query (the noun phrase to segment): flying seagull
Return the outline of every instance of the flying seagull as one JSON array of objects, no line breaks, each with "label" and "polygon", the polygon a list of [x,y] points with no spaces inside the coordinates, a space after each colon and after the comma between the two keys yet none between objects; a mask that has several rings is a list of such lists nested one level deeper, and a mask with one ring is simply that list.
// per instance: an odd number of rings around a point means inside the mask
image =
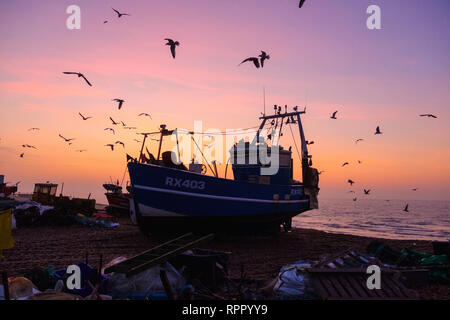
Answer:
[{"label": "flying seagull", "polygon": [[302,7],[304,4],[305,0],[300,0],[299,4],[299,8],[303,8]]},{"label": "flying seagull", "polygon": [[22,159],[24,157],[24,153],[21,153],[20,156]]},{"label": "flying seagull", "polygon": [[128,16],[130,16],[130,14],[125,13],[121,13],[117,10],[113,8],[112,7],[113,11],[115,11],[117,14],[119,19],[120,18],[125,15]]},{"label": "flying seagull", "polygon": [[343,167],[347,165],[350,165],[348,164],[350,163],[346,162],[342,164],[342,168]]},{"label": "flying seagull", "polygon": [[358,138],[355,142],[356,145],[359,141],[361,141],[365,140],[361,138],[359,140]]},{"label": "flying seagull", "polygon": [[351,190],[349,191],[347,192],[349,193],[355,193],[355,191]]},{"label": "flying seagull", "polygon": [[75,151],[81,153],[87,151],[87,150],[82,149],[84,150],[77,150]]},{"label": "flying seagull", "polygon": [[124,147],[122,148],[125,148],[125,144],[124,143],[120,141],[116,141],[115,144],[120,144]]},{"label": "flying seagull", "polygon": [[82,118],[84,121],[89,119],[93,117],[87,117],[83,116],[80,112],[79,114]]},{"label": "flying seagull", "polygon": [[32,128],[28,129],[28,131],[30,131],[41,130],[38,128]]},{"label": "flying seagull", "polygon": [[419,116],[422,117],[427,117],[436,118],[438,117],[432,114],[423,114]]},{"label": "flying seagull", "polygon": [[93,86],[92,85],[88,80],[82,73],[76,72],[62,72],[65,74],[74,74],[78,76],[78,77],[82,77],[86,82],[89,86]]},{"label": "flying seagull", "polygon": [[355,182],[350,179],[348,179],[348,183],[352,186]]},{"label": "flying seagull", "polygon": [[152,119],[151,115],[147,113],[142,113],[137,116],[146,116],[151,118],[149,119]]},{"label": "flying seagull", "polygon": [[372,189],[365,190],[367,189],[364,189],[364,193],[367,195],[369,195],[369,194],[371,190]]},{"label": "flying seagull", "polygon": [[119,103],[118,106],[119,111],[121,109],[124,102],[126,102],[122,99],[119,99],[118,98],[111,100]]},{"label": "flying seagull", "polygon": [[176,46],[178,46],[181,44],[177,41],[175,41],[171,39],[167,38],[163,39],[169,41],[165,44],[170,46],[171,53],[174,59],[175,59],[176,54],[175,50]]},{"label": "flying seagull", "polygon": [[111,128],[106,128],[103,130],[108,130],[112,131],[112,132],[115,136],[115,130]]},{"label": "flying seagull", "polygon": [[378,125],[376,129],[375,135],[379,134],[383,134],[382,133],[380,130],[380,129]]},{"label": "flying seagull", "polygon": [[353,201],[357,201],[357,198],[353,198]]},{"label": "flying seagull", "polygon": [[336,116],[336,115],[338,111],[335,111],[330,118],[333,119],[337,119]]},{"label": "flying seagull", "polygon": [[409,205],[410,204],[406,204],[405,209],[404,207],[403,211],[408,212],[410,211],[408,209]]},{"label": "flying seagull", "polygon": [[38,149],[36,147],[26,144],[21,146],[25,148],[29,148]]},{"label": "flying seagull", "polygon": [[261,55],[259,55],[260,59],[260,63],[262,68],[264,67],[264,62],[267,58],[267,60],[270,59],[270,56],[266,54],[266,52],[265,51],[261,51]]},{"label": "flying seagull", "polygon": [[112,122],[113,125],[118,125],[119,123],[114,121],[111,116],[110,118],[109,116],[109,118]]},{"label": "flying seagull", "polygon": [[310,145],[314,144],[314,141],[306,141],[307,146],[308,145]]},{"label": "flying seagull", "polygon": [[112,144],[106,144],[108,145],[104,145],[111,148],[111,151],[114,151],[114,145]]},{"label": "flying seagull", "polygon": [[412,191],[417,191],[419,189],[417,188],[413,188]]},{"label": "flying seagull", "polygon": [[134,127],[124,126],[124,129],[133,130],[133,129],[137,129],[137,127]]},{"label": "flying seagull", "polygon": [[74,138],[70,139],[65,138],[65,137],[60,134],[59,133],[59,137],[60,137],[66,141],[64,142],[69,142],[70,144],[70,141],[75,140]]},{"label": "flying seagull", "polygon": [[239,66],[244,63],[250,61],[252,61],[257,69],[258,68],[260,67],[259,59],[255,57],[250,57],[246,59],[241,62],[238,66]]},{"label": "flying seagull", "polygon": [[123,127],[127,127],[127,126],[122,120],[121,122]]},{"label": "flying seagull", "polygon": [[134,139],[133,140],[139,143],[142,142],[140,140]]}]

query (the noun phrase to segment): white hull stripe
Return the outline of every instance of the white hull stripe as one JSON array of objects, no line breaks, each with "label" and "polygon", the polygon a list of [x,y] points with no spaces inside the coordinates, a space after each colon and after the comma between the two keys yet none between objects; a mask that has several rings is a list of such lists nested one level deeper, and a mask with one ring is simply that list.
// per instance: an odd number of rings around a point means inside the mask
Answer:
[{"label": "white hull stripe", "polygon": [[152,191],[181,195],[196,197],[212,199],[224,200],[235,201],[249,202],[268,203],[290,203],[288,204],[297,203],[306,203],[310,200],[303,199],[305,200],[271,200],[255,199],[247,198],[233,197],[221,196],[205,194],[194,193],[181,191],[157,188],[139,185],[135,185],[134,187],[140,189]]}]

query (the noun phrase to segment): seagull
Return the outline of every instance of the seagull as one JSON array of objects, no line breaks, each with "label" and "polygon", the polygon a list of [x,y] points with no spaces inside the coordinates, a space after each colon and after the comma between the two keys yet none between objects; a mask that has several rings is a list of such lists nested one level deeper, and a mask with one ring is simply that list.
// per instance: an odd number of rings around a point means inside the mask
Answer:
[{"label": "seagull", "polygon": [[338,111],[335,111],[330,118],[333,119],[337,119],[336,116],[336,115]]},{"label": "seagull", "polygon": [[267,58],[267,60],[270,59],[270,56],[266,54],[266,52],[265,51],[261,51],[261,55],[259,55],[260,59],[260,63],[262,68],[264,67],[264,62]]},{"label": "seagull", "polygon": [[24,153],[21,153],[20,156],[22,159],[24,157]]},{"label": "seagull", "polygon": [[422,117],[427,117],[436,118],[438,117],[432,114],[423,114],[419,116]]},{"label": "seagull", "polygon": [[125,144],[124,143],[120,141],[116,141],[115,144],[120,144],[124,147],[122,148],[125,148]]},{"label": "seagull", "polygon": [[111,116],[110,118],[109,116],[109,118],[112,122],[113,125],[118,125],[119,123],[114,121]]},{"label": "seagull", "polygon": [[408,209],[409,205],[410,204],[406,204],[405,209],[404,207],[403,211],[408,212],[410,211]]},{"label": "seagull", "polygon": [[89,119],[93,117],[87,117],[83,116],[80,112],[79,114],[82,118],[84,121]]},{"label": "seagull", "polygon": [[125,101],[123,99],[119,99],[118,98],[111,100],[119,103],[118,108],[120,110],[122,106]]},{"label": "seagull", "polygon": [[134,139],[133,140],[139,143],[142,142],[140,140]]},{"label": "seagull", "polygon": [[28,129],[28,131],[30,131],[41,130],[38,128],[32,128]]},{"label": "seagull", "polygon": [[87,151],[87,150],[82,149],[84,150],[77,150],[75,151],[81,153]]},{"label": "seagull", "polygon": [[104,146],[111,147],[111,151],[114,151],[114,145],[112,144],[108,144]]},{"label": "seagull", "polygon": [[106,20],[102,23],[104,24],[108,23],[108,20]]},{"label": "seagull", "polygon": [[355,193],[355,191],[351,190],[349,191],[347,192],[349,193]]},{"label": "seagull", "polygon": [[124,126],[124,129],[133,130],[134,129],[138,129],[135,127]]},{"label": "seagull", "polygon": [[20,181],[16,183],[15,186],[17,187],[21,182],[22,181]]},{"label": "seagull", "polygon": [[347,165],[350,165],[348,164],[350,163],[346,162],[342,164],[342,168],[343,167]]},{"label": "seagull", "polygon": [[108,130],[112,131],[112,132],[115,136],[115,130],[111,128],[106,128],[103,130]]},{"label": "seagull", "polygon": [[125,13],[121,13],[117,10],[113,8],[112,7],[113,11],[115,11],[117,14],[119,19],[120,18],[125,15],[128,16],[130,16],[130,14]]},{"label": "seagull", "polygon": [[172,39],[167,38],[163,39],[169,41],[165,44],[170,46],[171,53],[174,59],[175,59],[176,54],[175,50],[176,46],[178,46],[181,44],[177,41],[173,41]]},{"label": "seagull", "polygon": [[38,149],[36,147],[26,144],[21,146],[25,148],[29,148]]},{"label": "seagull", "polygon": [[364,193],[367,195],[369,195],[369,194],[371,190],[369,188],[368,190],[364,189]]},{"label": "seagull", "polygon": [[350,179],[348,179],[348,183],[352,186],[355,182]]},{"label": "seagull", "polygon": [[151,118],[149,119],[152,119],[151,115],[147,113],[142,113],[137,116],[146,116]]},{"label": "seagull", "polygon": [[75,140],[74,138],[70,139],[68,139],[64,137],[60,134],[59,133],[59,137],[60,137],[66,141],[64,142],[69,142],[71,145],[70,141]]},{"label": "seagull", "polygon": [[353,201],[357,201],[357,198],[353,198]]},{"label": "seagull", "polygon": [[93,86],[92,85],[82,73],[76,72],[62,72],[65,74],[74,74],[78,76],[78,77],[82,77],[86,82],[89,86]]},{"label": "seagull", "polygon": [[365,139],[360,139],[362,138],[358,139],[355,141],[355,145],[356,144],[360,141],[363,141]]},{"label": "seagull", "polygon": [[419,189],[417,188],[413,188],[412,191],[417,191]]},{"label": "seagull", "polygon": [[363,161],[357,160],[357,161],[360,165],[362,162]]},{"label": "seagull", "polygon": [[299,8],[302,8],[303,4],[304,4],[305,0],[300,0],[299,4]]},{"label": "seagull", "polygon": [[249,58],[248,58],[242,61],[238,66],[239,66],[244,63],[250,61],[252,61],[257,69],[258,68],[260,67],[259,59],[255,57],[251,57]]},{"label": "seagull", "polygon": [[380,129],[378,125],[376,129],[375,135],[379,134],[383,134],[382,133],[380,130]]},{"label": "seagull", "polygon": [[314,144],[314,141],[306,141],[306,144],[309,145]]}]

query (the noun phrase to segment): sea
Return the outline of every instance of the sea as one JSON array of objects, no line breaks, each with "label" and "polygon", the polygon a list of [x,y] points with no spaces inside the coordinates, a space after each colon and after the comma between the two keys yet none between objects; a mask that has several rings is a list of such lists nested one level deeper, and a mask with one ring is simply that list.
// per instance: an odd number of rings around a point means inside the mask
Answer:
[{"label": "sea", "polygon": [[[420,200],[387,200],[365,199],[354,201],[350,199],[319,199],[319,209],[304,212],[293,219],[293,227],[319,230],[333,233],[348,234],[372,237],[394,239],[450,241],[450,201]],[[408,212],[402,211],[408,203]]]}]

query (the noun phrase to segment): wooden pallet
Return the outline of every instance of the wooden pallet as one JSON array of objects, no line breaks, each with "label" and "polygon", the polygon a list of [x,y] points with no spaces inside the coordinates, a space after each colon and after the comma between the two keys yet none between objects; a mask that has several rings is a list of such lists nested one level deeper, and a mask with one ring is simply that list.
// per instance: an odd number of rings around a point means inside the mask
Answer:
[{"label": "wooden pallet", "polygon": [[210,234],[201,236],[196,236],[191,233],[189,233],[182,236],[178,237],[146,251],[131,258],[109,267],[105,269],[105,274],[114,272],[117,273],[125,273],[127,277],[134,275],[154,266],[158,265],[202,243],[213,239],[214,234]]},{"label": "wooden pallet", "polygon": [[399,275],[391,270],[381,270],[381,288],[371,290],[367,288],[367,280],[370,275],[360,269],[353,269],[343,268],[337,269],[313,268],[307,271],[311,277],[311,281],[314,288],[319,297],[324,300],[406,300],[417,299],[416,293],[408,289],[397,279]]}]

